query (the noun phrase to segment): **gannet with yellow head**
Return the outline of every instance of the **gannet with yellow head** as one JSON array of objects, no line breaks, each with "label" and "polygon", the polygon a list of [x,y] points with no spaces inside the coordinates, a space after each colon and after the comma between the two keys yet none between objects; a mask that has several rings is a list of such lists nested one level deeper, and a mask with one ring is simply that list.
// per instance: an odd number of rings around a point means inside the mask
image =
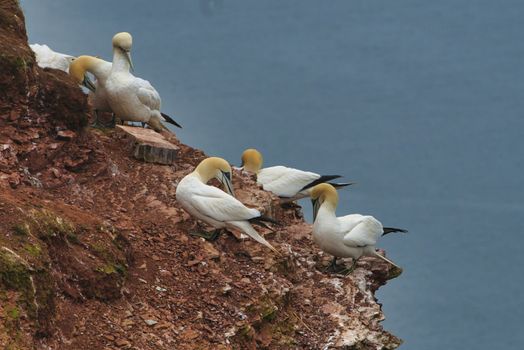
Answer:
[{"label": "gannet with yellow head", "polygon": [[149,82],[143,79],[134,76],[130,71],[133,67],[131,56],[132,40],[132,36],[126,32],[116,33],[112,40],[113,48],[113,59],[112,68],[106,84],[108,100],[112,110],[121,121],[128,121],[146,123],[156,131],[166,130],[169,131],[162,123],[164,121],[181,128],[179,124],[166,114],[160,112],[161,104],[161,99],[159,94]]},{"label": "gannet with yellow head", "polygon": [[[267,219],[258,210],[244,206],[240,201],[233,197],[232,174],[231,167],[228,162],[221,158],[215,157],[211,157],[204,160],[197,166],[193,172],[185,176],[179,183],[176,190],[176,197],[181,206],[191,215],[217,229],[237,229],[242,231],[260,243],[274,251],[276,251],[274,247],[268,242],[251,226],[250,222],[254,222]],[[227,193],[218,188],[208,185],[207,182],[214,178],[218,179],[224,186]]]},{"label": "gannet with yellow head", "polygon": [[36,61],[39,67],[44,68],[49,68],[58,69],[68,73],[70,63],[76,58],[73,56],[56,52],[51,49],[46,45],[35,44],[31,44],[30,47],[35,54]]},{"label": "gannet with yellow head", "polygon": [[[90,96],[92,94],[95,113],[95,120],[94,125],[99,125],[98,114],[99,111],[106,112],[112,112],[112,111],[107,99],[106,82],[111,71],[112,65],[111,63],[93,56],[84,55],[80,56],[70,64],[69,73],[77,83],[84,86],[90,90]],[[96,82],[92,82],[86,72],[93,74],[96,78]]]},{"label": "gannet with yellow head", "polygon": [[[242,166],[245,171],[255,173],[257,177],[257,183],[262,186],[264,190],[272,192],[281,198],[283,202],[288,202],[300,199],[309,196],[311,188],[317,184],[326,182],[341,177],[340,175],[320,175],[316,173],[304,171],[284,166],[275,166],[266,168],[262,168],[263,162],[262,154],[256,149],[248,149],[243,152],[241,159],[242,161]],[[332,185],[338,188],[350,185],[353,183],[333,183]]]},{"label": "gannet with yellow head", "polygon": [[406,230],[395,228],[383,227],[381,223],[372,216],[368,216],[357,214],[353,214],[340,217],[336,217],[336,210],[338,203],[338,194],[336,188],[329,184],[323,183],[313,187],[311,191],[311,198],[313,205],[313,215],[314,219],[313,228],[313,238],[315,242],[320,248],[323,251],[334,256],[331,267],[335,267],[337,257],[344,258],[353,257],[353,264],[349,271],[350,273],[354,268],[359,258],[366,255],[378,257],[399,268],[396,264],[378,253],[375,249],[375,245],[379,237],[392,232],[407,232]]}]

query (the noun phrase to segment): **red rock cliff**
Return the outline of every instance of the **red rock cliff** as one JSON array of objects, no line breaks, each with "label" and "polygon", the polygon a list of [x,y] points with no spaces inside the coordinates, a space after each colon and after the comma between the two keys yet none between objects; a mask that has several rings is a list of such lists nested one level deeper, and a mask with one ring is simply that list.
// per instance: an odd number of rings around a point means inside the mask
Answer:
[{"label": "red rock cliff", "polygon": [[252,178],[239,173],[234,174],[235,191],[244,203],[262,210],[285,224],[275,232],[263,229],[267,239],[283,254],[278,257],[254,241],[227,234],[213,244],[189,235],[197,223],[179,207],[175,199],[176,183],[204,157],[204,153],[179,143],[174,136],[164,135],[180,149],[176,165],[168,166],[140,162],[132,157],[128,141],[121,132],[85,129],[89,113],[87,100],[78,87],[62,72],[38,68],[27,42],[23,16],[15,0],[0,0],[0,345],[9,349],[253,349],[395,349],[401,341],[381,328],[383,315],[373,293],[395,274],[381,260],[363,258],[354,273],[346,277],[321,272],[330,259],[316,248],[311,239],[311,226],[304,222],[300,209],[282,209],[276,203],[276,198],[258,188]]}]

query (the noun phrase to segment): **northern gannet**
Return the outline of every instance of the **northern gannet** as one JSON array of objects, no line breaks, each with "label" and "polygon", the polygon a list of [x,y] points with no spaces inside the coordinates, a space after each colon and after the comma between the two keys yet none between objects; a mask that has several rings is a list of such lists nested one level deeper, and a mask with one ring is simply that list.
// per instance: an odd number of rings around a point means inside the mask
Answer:
[{"label": "northern gannet", "polygon": [[[90,93],[93,97],[93,102],[95,114],[95,120],[94,125],[98,125],[99,122],[98,117],[98,111],[107,112],[112,112],[112,111],[107,99],[107,93],[105,85],[111,71],[112,63],[92,56],[83,55],[74,60],[70,65],[69,73],[77,83],[83,85],[90,90]],[[90,80],[86,72],[93,74],[97,81],[94,83]]]},{"label": "northern gannet", "polygon": [[170,117],[160,112],[161,104],[161,99],[158,93],[148,81],[136,77],[128,71],[133,68],[130,51],[132,46],[132,37],[129,33],[123,32],[115,35],[112,40],[113,48],[113,59],[112,68],[106,83],[107,98],[111,109],[120,120],[146,123],[156,131],[169,130],[161,123],[164,121],[181,128],[181,126]]},{"label": "northern gannet", "polygon": [[[248,208],[233,196],[232,175],[231,167],[228,162],[221,158],[215,157],[211,157],[204,160],[197,166],[193,172],[185,176],[179,183],[176,189],[176,197],[181,206],[191,215],[217,229],[215,234],[224,228],[229,229],[239,229],[260,243],[276,252],[276,249],[268,242],[251,226],[250,222],[256,223],[262,221],[273,221],[261,215],[259,211],[252,208]],[[228,193],[225,192],[218,188],[208,185],[207,182],[214,178],[218,179],[221,182]]]},{"label": "northern gannet", "polygon": [[366,216],[358,214],[353,214],[340,217],[336,217],[336,209],[338,202],[338,194],[335,188],[329,184],[318,184],[311,191],[311,198],[313,205],[313,215],[314,219],[313,228],[313,238],[315,242],[320,248],[323,251],[334,256],[331,266],[335,267],[337,257],[345,258],[349,257],[353,258],[353,264],[348,271],[349,273],[355,268],[357,260],[363,255],[378,257],[399,268],[396,264],[378,253],[375,249],[375,245],[379,237],[392,232],[407,232],[406,230],[395,228],[383,227],[381,223],[372,216]]},{"label": "northern gannet", "polygon": [[67,72],[70,64],[75,58],[74,56],[64,54],[56,52],[51,49],[46,45],[35,44],[31,44],[30,47],[33,51],[35,53],[36,61],[39,67],[44,68],[52,68],[61,70]]},{"label": "northern gannet", "polygon": [[[255,149],[248,149],[243,152],[241,159],[242,161],[241,167],[246,171],[255,173],[257,177],[257,183],[262,186],[264,190],[272,192],[281,198],[283,202],[289,202],[310,196],[311,188],[317,184],[326,182],[341,177],[340,175],[322,175],[283,166],[275,166],[266,168],[262,168],[263,158],[260,152]],[[350,185],[353,183],[333,183],[332,185],[338,188]]]}]

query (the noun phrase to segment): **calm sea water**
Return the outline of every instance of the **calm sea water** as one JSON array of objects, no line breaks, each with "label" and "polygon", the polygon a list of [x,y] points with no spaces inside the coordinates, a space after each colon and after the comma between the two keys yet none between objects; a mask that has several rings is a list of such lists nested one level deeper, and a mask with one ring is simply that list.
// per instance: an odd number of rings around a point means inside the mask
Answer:
[{"label": "calm sea water", "polygon": [[[387,317],[385,327],[405,340],[404,349],[521,349],[524,343],[523,254],[524,191],[521,184],[524,170],[524,75],[524,1],[458,0],[423,1],[407,0],[335,0],[327,1],[297,0],[108,1],[22,0],[31,42],[45,43],[62,53],[98,55],[111,60],[111,36],[118,31],[130,31],[134,37],[133,55],[137,74],[151,81],[163,96],[163,110],[172,115],[185,127],[177,133],[184,142],[238,163],[242,149],[255,146],[263,152],[267,165],[287,165],[328,174],[341,173],[359,185],[343,193],[338,213],[372,213],[385,224],[410,229],[408,236],[386,236],[379,244],[406,272],[378,292]],[[310,205],[305,201],[305,211],[310,215]]]}]

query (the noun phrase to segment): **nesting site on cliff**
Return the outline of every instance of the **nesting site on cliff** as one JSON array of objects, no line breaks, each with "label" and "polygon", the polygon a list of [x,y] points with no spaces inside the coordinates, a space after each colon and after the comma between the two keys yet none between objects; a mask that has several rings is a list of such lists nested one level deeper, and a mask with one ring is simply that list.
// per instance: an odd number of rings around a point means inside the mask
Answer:
[{"label": "nesting site on cliff", "polygon": [[[16,0],[2,0],[0,4],[0,178],[0,346],[9,349],[322,349],[395,349],[402,341],[382,328],[383,312],[374,295],[376,290],[399,272],[377,258],[362,258],[354,272],[347,276],[324,273],[331,257],[321,252],[312,241],[310,224],[306,223],[300,207],[282,207],[278,197],[261,189],[252,175],[234,170],[234,194],[244,204],[274,218],[282,224],[275,229],[261,228],[260,232],[282,253],[278,256],[254,241],[243,239],[238,234],[224,235],[214,243],[188,234],[199,224],[180,207],[175,198],[176,184],[207,156],[204,152],[181,143],[173,133],[134,132],[128,127],[97,129],[87,127],[93,112],[86,96],[66,72],[37,66],[34,55],[28,45],[23,14]],[[139,150],[136,143],[149,142]]]}]

